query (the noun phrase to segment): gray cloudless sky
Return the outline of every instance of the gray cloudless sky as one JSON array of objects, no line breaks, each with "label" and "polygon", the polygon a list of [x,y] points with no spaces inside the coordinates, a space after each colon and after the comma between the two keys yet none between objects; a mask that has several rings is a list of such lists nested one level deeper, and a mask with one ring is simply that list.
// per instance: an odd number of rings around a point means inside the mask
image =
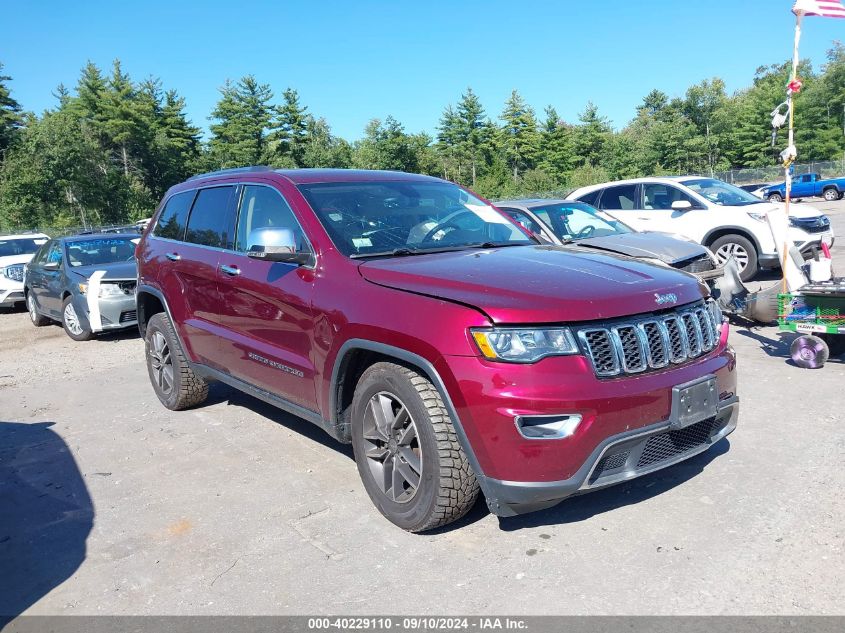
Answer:
[{"label": "gray cloudless sky", "polygon": [[[368,119],[393,115],[410,131],[434,133],[441,111],[470,85],[480,97],[488,115],[496,119],[512,89],[518,89],[539,114],[551,103],[565,120],[574,121],[590,100],[619,128],[628,123],[644,95],[654,88],[681,97],[689,85],[714,75],[724,79],[730,92],[749,85],[758,66],[782,62],[791,56],[794,19],[791,0],[599,0],[577,1],[430,0],[422,2],[359,0],[221,2],[217,1],[43,1],[10,4],[0,25],[0,55],[15,98],[28,110],[39,112],[55,106],[54,90],[60,82],[73,89],[82,66],[90,59],[107,72],[116,57],[136,81],[153,74],[186,98],[188,114],[194,123],[206,129],[223,81],[252,73],[279,95],[287,87],[295,88],[312,113],[326,118],[336,133],[350,140],[359,138]],[[819,67],[834,40],[845,39],[845,20],[805,18],[801,53]]]}]

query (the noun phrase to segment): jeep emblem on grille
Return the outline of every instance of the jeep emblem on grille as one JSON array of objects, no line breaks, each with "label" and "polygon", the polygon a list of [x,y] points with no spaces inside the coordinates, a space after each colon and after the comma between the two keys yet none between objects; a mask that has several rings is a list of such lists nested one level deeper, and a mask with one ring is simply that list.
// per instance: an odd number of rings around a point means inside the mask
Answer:
[{"label": "jeep emblem on grille", "polygon": [[671,303],[677,303],[678,299],[674,293],[662,294],[655,293],[655,300],[658,305],[663,305]]}]

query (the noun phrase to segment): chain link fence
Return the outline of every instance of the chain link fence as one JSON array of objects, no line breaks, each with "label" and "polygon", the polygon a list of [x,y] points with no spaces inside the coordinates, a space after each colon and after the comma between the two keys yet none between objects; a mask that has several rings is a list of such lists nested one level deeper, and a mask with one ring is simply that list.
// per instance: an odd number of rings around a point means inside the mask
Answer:
[{"label": "chain link fence", "polygon": [[112,224],[110,225],[88,226],[73,226],[69,227],[65,226],[60,227],[52,226],[22,227],[16,227],[0,226],[0,235],[28,234],[29,233],[42,233],[47,235],[52,238],[76,235],[88,233],[98,233],[102,232],[111,233],[130,233],[134,230],[141,233],[141,226],[130,224]]},{"label": "chain link fence", "polygon": [[[780,166],[768,166],[770,167],[734,169],[728,171],[715,173],[715,177],[726,182],[739,185],[748,184],[783,182],[784,178],[784,169]],[[833,178],[845,176],[845,159],[833,161],[813,161],[805,163],[794,164],[794,176],[810,173],[820,173],[822,178]]]}]

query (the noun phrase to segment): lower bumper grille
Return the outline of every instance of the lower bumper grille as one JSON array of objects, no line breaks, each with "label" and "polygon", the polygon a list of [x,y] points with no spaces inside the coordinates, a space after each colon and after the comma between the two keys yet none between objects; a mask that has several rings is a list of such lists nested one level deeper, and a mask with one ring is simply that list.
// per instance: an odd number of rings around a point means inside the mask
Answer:
[{"label": "lower bumper grille", "polygon": [[684,429],[662,433],[649,438],[637,463],[637,469],[644,468],[656,463],[670,459],[687,452],[708,442],[712,434],[715,417],[692,425]]}]

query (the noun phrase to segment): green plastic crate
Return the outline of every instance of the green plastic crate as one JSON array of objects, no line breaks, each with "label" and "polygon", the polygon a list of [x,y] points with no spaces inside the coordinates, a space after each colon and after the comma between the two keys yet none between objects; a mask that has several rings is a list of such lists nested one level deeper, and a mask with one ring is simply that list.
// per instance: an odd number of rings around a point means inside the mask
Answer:
[{"label": "green plastic crate", "polygon": [[781,330],[803,333],[830,334],[845,334],[845,297],[841,296],[809,295],[798,293],[780,294],[778,298],[778,322]]}]

